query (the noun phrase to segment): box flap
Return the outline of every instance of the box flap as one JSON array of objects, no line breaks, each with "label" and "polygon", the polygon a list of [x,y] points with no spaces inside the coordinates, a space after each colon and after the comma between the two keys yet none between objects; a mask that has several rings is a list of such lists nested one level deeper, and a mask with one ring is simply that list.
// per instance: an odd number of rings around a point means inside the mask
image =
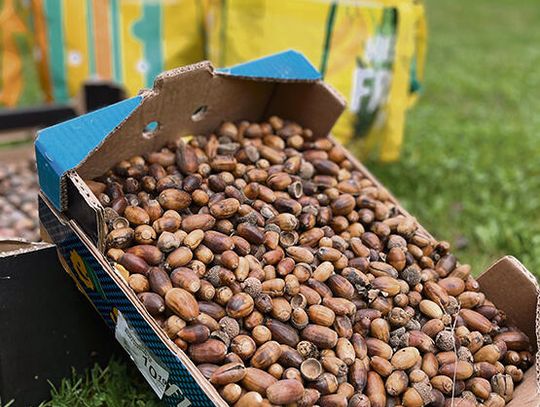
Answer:
[{"label": "box flap", "polygon": [[496,262],[478,277],[478,281],[487,298],[491,301],[499,308],[503,310],[513,323],[531,338],[537,338],[537,330],[535,322],[535,318],[531,318],[531,315],[536,315],[538,304],[538,296],[540,292],[536,279],[514,256],[505,256]]},{"label": "box flap", "polygon": [[[536,352],[540,347],[540,290],[537,279],[529,272],[521,262],[512,256],[505,256],[497,261],[490,267],[477,279],[487,298],[504,311],[510,320],[530,338]],[[540,355],[537,351],[535,365],[530,371],[536,371],[536,375],[533,373],[529,373],[528,385],[529,391],[523,393],[523,398],[537,393],[532,391],[536,386],[536,391],[540,393]],[[512,404],[520,407],[528,405],[520,403]],[[527,387],[523,385],[518,386],[517,390]]]},{"label": "box flap", "polygon": [[243,78],[266,79],[288,81],[311,81],[320,80],[322,76],[303,54],[293,50],[290,50],[264,57],[228,68],[220,68],[215,71],[220,74],[234,76]]},{"label": "box flap", "polygon": [[40,185],[45,195],[59,211],[67,210],[66,176],[68,171],[75,169],[83,179],[89,179],[102,175],[105,169],[111,167],[119,161],[145,152],[159,149],[169,141],[179,136],[194,134],[207,134],[212,131],[224,120],[262,120],[272,114],[280,114],[286,117],[293,117],[303,125],[312,129],[315,136],[326,136],[345,107],[344,99],[320,80],[320,75],[302,54],[295,51],[288,51],[217,72],[208,61],[164,72],[156,78],[153,89],[143,90],[138,96],[58,125],[42,130],[36,142],[36,153]]},{"label": "box flap", "polygon": [[66,203],[61,201],[65,195],[60,191],[65,187],[63,177],[65,173],[79,164],[88,154],[102,142],[104,138],[129,116],[142,100],[141,95],[132,98],[56,125],[49,127],[39,131],[35,144],[39,181],[41,188],[57,209],[64,210]]}]

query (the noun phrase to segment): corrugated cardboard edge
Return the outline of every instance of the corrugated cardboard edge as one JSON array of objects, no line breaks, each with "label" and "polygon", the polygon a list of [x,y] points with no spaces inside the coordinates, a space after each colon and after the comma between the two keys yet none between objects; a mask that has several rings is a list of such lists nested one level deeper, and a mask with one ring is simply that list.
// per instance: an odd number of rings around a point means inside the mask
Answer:
[{"label": "corrugated cardboard edge", "polygon": [[0,239],[0,259],[11,256],[21,255],[27,253],[44,249],[54,246],[52,244],[44,242],[30,242],[24,239],[20,238],[12,238],[10,239]]}]

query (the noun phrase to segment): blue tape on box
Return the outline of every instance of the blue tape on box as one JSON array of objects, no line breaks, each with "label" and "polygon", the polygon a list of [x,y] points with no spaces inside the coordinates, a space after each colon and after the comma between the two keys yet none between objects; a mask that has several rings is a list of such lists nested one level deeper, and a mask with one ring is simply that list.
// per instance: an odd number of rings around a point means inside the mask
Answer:
[{"label": "blue tape on box", "polygon": [[104,138],[139,106],[142,100],[140,95],[115,104],[39,131],[35,144],[39,181],[40,187],[49,199],[58,210],[62,210],[62,201],[61,180],[64,174],[75,167],[86,158],[88,154],[102,142]]},{"label": "blue tape on box", "polygon": [[321,75],[317,70],[307,59],[303,54],[293,50],[286,51],[251,61],[228,68],[220,68],[215,71],[227,75],[249,78],[264,79],[299,81],[313,81],[322,79]]}]

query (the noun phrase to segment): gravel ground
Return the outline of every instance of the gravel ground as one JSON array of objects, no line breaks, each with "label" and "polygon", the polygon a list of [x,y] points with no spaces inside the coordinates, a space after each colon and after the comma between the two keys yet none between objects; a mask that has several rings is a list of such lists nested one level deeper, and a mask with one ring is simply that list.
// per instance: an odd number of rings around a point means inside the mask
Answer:
[{"label": "gravel ground", "polygon": [[0,238],[23,238],[30,241],[40,241],[37,201],[38,185],[35,163],[31,158],[20,162],[6,163],[0,163]]}]

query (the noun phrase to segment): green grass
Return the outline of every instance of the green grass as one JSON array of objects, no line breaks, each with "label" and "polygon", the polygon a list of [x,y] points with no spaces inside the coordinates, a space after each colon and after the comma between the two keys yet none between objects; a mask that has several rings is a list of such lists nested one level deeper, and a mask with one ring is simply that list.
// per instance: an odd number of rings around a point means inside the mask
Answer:
[{"label": "green grass", "polygon": [[131,364],[129,366],[114,360],[109,363],[107,368],[103,369],[97,366],[87,372],[83,376],[74,372],[72,377],[64,380],[60,385],[52,391],[52,400],[41,405],[40,407],[156,407],[161,405],[142,377]]},{"label": "green grass", "polygon": [[470,263],[478,274],[499,257],[508,254],[516,256],[533,272],[540,276],[540,139],[540,102],[534,89],[540,89],[540,74],[537,68],[540,63],[540,30],[534,27],[540,16],[540,8],[535,0],[516,2],[506,1],[460,1],[447,2],[428,1],[429,43],[424,95],[408,116],[405,145],[400,162],[393,164],[368,163],[369,167],[419,221],[439,239],[450,241],[462,262]]},{"label": "green grass", "polygon": [[[540,89],[540,30],[536,27],[540,17],[540,8],[535,0],[518,2],[478,0],[474,1],[455,0],[443,2],[428,1],[429,47],[425,93],[417,106],[408,116],[405,147],[400,162],[392,164],[367,163],[369,167],[419,221],[438,238],[447,240],[459,247],[456,251],[461,261],[470,263],[478,273],[502,255],[511,254],[521,259],[530,270],[540,275],[540,109],[537,89]],[[44,406],[125,406],[152,405],[153,397],[134,369],[114,362],[104,371],[96,368],[83,377],[77,376],[67,380],[53,394],[53,400]]]}]

